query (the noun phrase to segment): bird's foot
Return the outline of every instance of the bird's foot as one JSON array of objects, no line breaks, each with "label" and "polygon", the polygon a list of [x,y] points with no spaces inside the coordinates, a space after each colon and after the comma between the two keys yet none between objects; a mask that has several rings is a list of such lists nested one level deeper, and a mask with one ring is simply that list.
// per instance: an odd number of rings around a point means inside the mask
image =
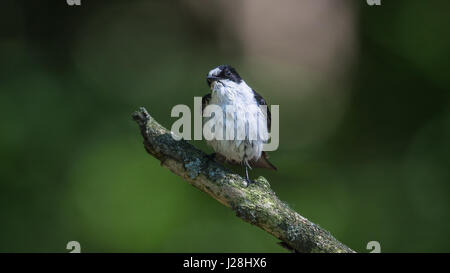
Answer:
[{"label": "bird's foot", "polygon": [[245,180],[247,183],[246,187],[250,186],[250,185],[255,183],[256,182],[248,178],[245,179]]}]

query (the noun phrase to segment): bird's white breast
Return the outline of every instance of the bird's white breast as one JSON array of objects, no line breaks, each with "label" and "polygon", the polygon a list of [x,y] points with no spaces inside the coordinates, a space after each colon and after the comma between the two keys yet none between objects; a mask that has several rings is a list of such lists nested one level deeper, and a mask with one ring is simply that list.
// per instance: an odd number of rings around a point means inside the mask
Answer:
[{"label": "bird's white breast", "polygon": [[[246,162],[252,160],[258,160],[261,155],[264,140],[267,140],[268,132],[264,114],[259,107],[254,97],[254,94],[250,87],[243,81],[238,84],[231,81],[221,82],[214,83],[210,103],[217,105],[222,109],[223,115],[223,120],[217,120],[215,116],[212,119],[216,119],[215,124],[223,124],[223,128],[230,126],[234,126],[234,134],[224,129],[223,140],[214,139],[206,142],[218,153],[224,156],[230,161],[240,162]],[[226,114],[227,107],[235,112],[234,115]],[[211,118],[206,118],[205,121],[211,120]]]}]

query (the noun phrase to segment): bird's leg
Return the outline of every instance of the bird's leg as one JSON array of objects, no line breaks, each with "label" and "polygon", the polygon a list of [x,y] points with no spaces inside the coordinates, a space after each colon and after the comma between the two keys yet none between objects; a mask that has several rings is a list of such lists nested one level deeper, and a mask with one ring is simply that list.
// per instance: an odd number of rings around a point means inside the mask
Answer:
[{"label": "bird's leg", "polygon": [[247,187],[251,184],[255,182],[253,181],[249,178],[248,171],[249,167],[251,170],[250,166],[249,166],[247,161],[244,162],[245,171],[247,186]]}]

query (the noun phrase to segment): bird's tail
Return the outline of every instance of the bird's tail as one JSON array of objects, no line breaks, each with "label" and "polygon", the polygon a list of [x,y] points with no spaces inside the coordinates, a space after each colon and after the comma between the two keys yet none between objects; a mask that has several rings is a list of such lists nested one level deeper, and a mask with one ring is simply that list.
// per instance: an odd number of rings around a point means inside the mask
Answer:
[{"label": "bird's tail", "polygon": [[273,165],[268,159],[268,155],[263,150],[261,157],[256,161],[254,161],[250,162],[250,165],[255,168],[262,168],[274,170],[277,170],[276,166]]}]

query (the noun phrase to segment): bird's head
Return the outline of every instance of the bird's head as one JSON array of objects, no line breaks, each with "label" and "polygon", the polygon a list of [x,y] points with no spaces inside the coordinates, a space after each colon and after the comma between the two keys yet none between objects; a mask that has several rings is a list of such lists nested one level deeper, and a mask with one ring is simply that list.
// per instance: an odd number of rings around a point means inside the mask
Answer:
[{"label": "bird's head", "polygon": [[225,86],[229,86],[239,84],[242,82],[242,79],[235,69],[229,65],[221,65],[209,71],[209,72],[207,76],[207,83],[213,91],[216,84],[217,83],[219,83],[225,87]]}]

